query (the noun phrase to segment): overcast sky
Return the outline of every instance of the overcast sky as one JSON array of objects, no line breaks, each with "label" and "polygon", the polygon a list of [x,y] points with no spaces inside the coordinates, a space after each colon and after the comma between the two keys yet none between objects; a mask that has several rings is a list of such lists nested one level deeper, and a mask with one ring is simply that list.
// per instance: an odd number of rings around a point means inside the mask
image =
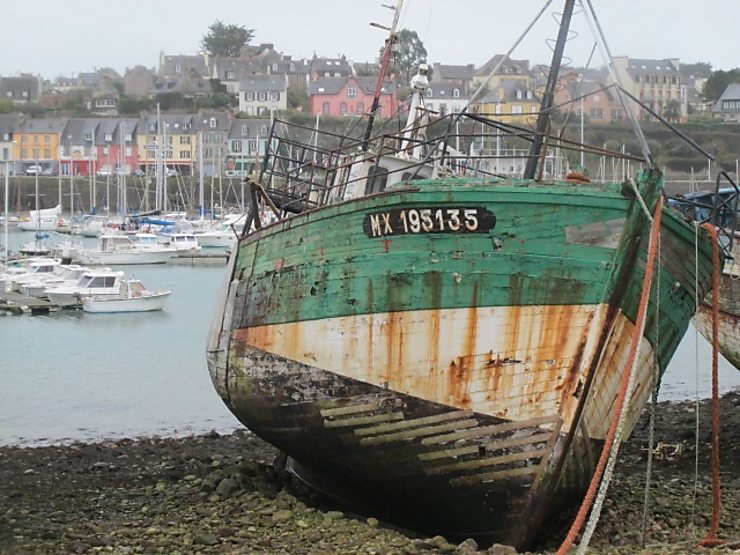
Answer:
[{"label": "overcast sky", "polygon": [[[30,4],[15,1],[3,10],[3,30],[0,36],[0,76],[28,72],[52,78],[108,66],[122,73],[129,66],[157,67],[159,51],[169,54],[195,54],[200,48],[200,41],[211,23],[218,20],[256,30],[252,44],[272,42],[277,50],[296,58],[345,54],[352,61],[373,61],[387,33],[368,24],[372,22],[390,25],[392,11],[382,7],[382,3],[395,5],[395,0],[129,0],[111,3],[100,0],[35,0]],[[678,58],[684,63],[709,62],[715,70],[740,67],[740,0],[591,0],[612,54],[651,59]],[[430,62],[483,65],[493,54],[507,52],[543,6],[545,0],[406,0],[398,27],[416,31],[428,51]],[[551,7],[512,55],[516,59],[528,59],[533,63],[550,61],[550,51],[545,40],[556,36],[557,30],[552,13],[561,9],[565,0],[553,0]],[[585,65],[594,42],[583,14],[577,14],[572,25],[577,34],[566,51],[575,65]],[[604,65],[598,49],[590,67]]]}]

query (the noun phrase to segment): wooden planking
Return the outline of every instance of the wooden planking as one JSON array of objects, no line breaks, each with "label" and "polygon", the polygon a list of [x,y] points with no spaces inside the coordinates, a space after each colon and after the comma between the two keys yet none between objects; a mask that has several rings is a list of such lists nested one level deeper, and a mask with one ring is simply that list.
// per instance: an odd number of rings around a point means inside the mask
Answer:
[{"label": "wooden planking", "polygon": [[471,428],[477,425],[478,421],[474,419],[467,419],[437,426],[417,428],[405,431],[360,439],[360,445],[374,445],[410,439],[437,434],[441,432]]},{"label": "wooden planking", "polygon": [[534,459],[540,459],[549,453],[548,448],[543,448],[534,450],[518,452],[500,456],[469,460],[429,468],[425,470],[427,474],[434,475],[481,468],[489,466],[495,466],[523,460]]},{"label": "wooden planking", "polygon": [[419,427],[446,421],[469,418],[473,416],[473,411],[469,410],[448,412],[430,416],[407,420],[399,422],[360,429],[355,431],[356,435],[361,436],[379,435],[411,428]]},{"label": "wooden planking", "polygon": [[478,483],[484,481],[499,481],[511,478],[535,474],[539,471],[539,465],[520,467],[510,469],[454,478],[450,480],[451,485],[469,485]]},{"label": "wooden planking", "polygon": [[554,435],[550,433],[543,433],[525,437],[514,437],[499,441],[480,444],[480,443],[457,448],[453,448],[419,454],[420,460],[436,460],[446,458],[450,458],[478,453],[480,452],[481,447],[488,451],[495,451],[510,447],[547,442]]},{"label": "wooden planking", "polygon": [[366,412],[371,412],[378,409],[380,407],[381,401],[376,401],[359,405],[352,405],[341,407],[325,409],[320,410],[321,416],[325,418],[331,417],[342,416]]},{"label": "wooden planking", "polygon": [[341,420],[324,420],[324,424],[326,428],[334,428],[360,426],[381,422],[401,420],[405,417],[402,412],[395,412],[393,413],[385,413],[376,415],[339,419]]},{"label": "wooden planking", "polygon": [[421,442],[425,445],[431,445],[445,443],[459,440],[498,434],[504,432],[524,428],[534,427],[553,423],[559,418],[556,416],[544,416],[522,421],[514,421],[496,425],[482,427],[433,437],[426,438]]}]

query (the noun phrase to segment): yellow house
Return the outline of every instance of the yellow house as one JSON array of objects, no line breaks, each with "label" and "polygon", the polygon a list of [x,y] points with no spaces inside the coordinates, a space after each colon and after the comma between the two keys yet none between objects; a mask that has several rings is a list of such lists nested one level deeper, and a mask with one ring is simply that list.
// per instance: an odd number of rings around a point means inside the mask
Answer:
[{"label": "yellow house", "polygon": [[503,121],[505,123],[510,123],[518,125],[534,125],[540,106],[540,100],[532,89],[523,80],[516,79],[500,81],[495,87],[475,104],[475,111]]},{"label": "yellow house", "polygon": [[20,122],[14,133],[14,159],[20,161],[23,167],[37,163],[45,167],[51,167],[56,166],[59,160],[60,138],[66,123],[66,119],[27,119]]},{"label": "yellow house", "polygon": [[[517,60],[507,59],[502,62],[504,56],[500,54],[496,54],[483,65],[476,70],[473,76],[472,84],[474,89],[485,83],[489,91],[497,87],[504,81],[510,81],[514,80],[523,82],[527,86],[531,86],[533,80],[530,69],[528,60]],[[491,73],[498,65],[498,70],[492,76]]]},{"label": "yellow house", "polygon": [[193,114],[168,114],[159,116],[153,115],[146,116],[138,126],[137,139],[139,166],[148,168],[149,173],[153,173],[159,156],[163,157],[165,166],[176,171],[182,175],[192,175],[197,153],[197,130],[193,126]]}]

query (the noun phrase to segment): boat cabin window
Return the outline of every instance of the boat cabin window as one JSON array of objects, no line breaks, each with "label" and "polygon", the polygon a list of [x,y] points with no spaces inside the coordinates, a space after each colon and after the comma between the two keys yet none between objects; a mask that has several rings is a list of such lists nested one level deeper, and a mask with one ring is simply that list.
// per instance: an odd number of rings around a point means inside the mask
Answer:
[{"label": "boat cabin window", "polygon": [[368,173],[368,178],[365,190],[366,195],[383,191],[386,188],[388,179],[388,170],[380,166],[373,166]]},{"label": "boat cabin window", "polygon": [[407,181],[412,180],[423,179],[426,177],[420,173],[410,172],[404,172],[401,177],[401,181]]}]

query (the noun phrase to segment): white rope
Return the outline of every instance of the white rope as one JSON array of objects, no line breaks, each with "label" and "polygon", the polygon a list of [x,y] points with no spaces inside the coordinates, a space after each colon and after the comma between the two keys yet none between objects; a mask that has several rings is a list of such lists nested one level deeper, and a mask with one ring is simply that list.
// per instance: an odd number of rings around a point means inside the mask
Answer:
[{"label": "white rope", "polygon": [[[634,358],[630,367],[627,388],[625,395],[622,411],[619,417],[615,434],[613,439],[612,446],[604,473],[598,489],[597,495],[582,537],[577,549],[577,555],[584,555],[600,518],[602,508],[613,474],[613,470],[618,454],[625,423],[629,409],[636,379],[636,369],[640,359],[642,340],[644,333],[649,302],[645,302],[642,313],[637,315],[637,321],[641,321],[640,328],[638,332],[638,343]],[[655,238],[651,233],[647,251],[649,253],[651,249],[652,243]],[[658,238],[661,233],[658,229]],[[653,284],[651,279],[649,287]]]},{"label": "white rope", "polygon": [[[658,354],[658,347],[660,344],[660,334],[659,330],[661,298],[660,294],[661,272],[662,265],[658,264],[658,279],[656,287],[655,349],[654,350],[654,367],[651,400],[649,422],[649,436],[645,483],[645,488],[643,504],[642,531],[642,536],[641,543],[644,550],[647,533],[647,523],[650,510],[650,491],[652,479],[653,458],[655,423],[655,417],[657,408],[658,396],[658,390],[660,375],[660,362]],[[658,252],[658,260],[661,261],[662,249],[662,239],[659,233]]]},{"label": "white rope", "polygon": [[628,182],[632,188],[635,193],[637,199],[644,213],[648,219],[648,221],[652,223],[653,219],[652,215],[648,209],[644,200],[633,178],[629,177]]}]

